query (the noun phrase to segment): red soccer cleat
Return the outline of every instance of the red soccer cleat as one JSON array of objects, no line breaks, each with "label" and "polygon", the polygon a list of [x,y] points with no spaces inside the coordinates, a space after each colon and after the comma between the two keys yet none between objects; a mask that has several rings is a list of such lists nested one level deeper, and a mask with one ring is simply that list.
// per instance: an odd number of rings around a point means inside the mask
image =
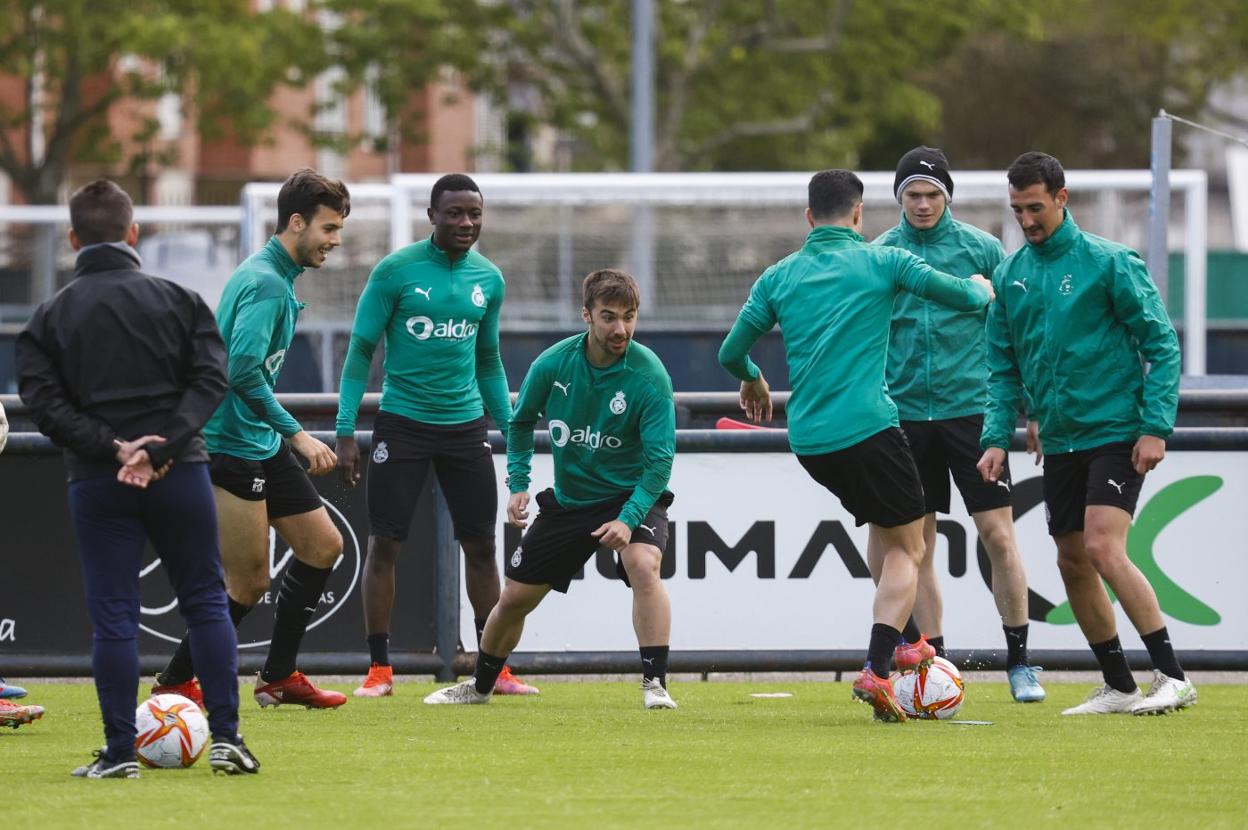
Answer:
[{"label": "red soccer cleat", "polygon": [[493,695],[539,695],[539,690],[535,687],[526,684],[512,673],[509,666],[505,666],[494,684]]},{"label": "red soccer cleat", "polygon": [[295,671],[289,677],[270,683],[264,684],[262,679],[257,676],[257,685],[254,691],[254,698],[262,708],[287,704],[301,705],[309,709],[332,709],[343,705],[347,699],[345,695],[338,692],[322,690],[317,687],[301,672]]},{"label": "red soccer cleat", "polygon": [[393,694],[393,673],[392,666],[373,663],[364,682],[352,694],[357,697],[374,697],[389,696]]},{"label": "red soccer cleat", "polygon": [[925,636],[921,635],[918,642],[912,644],[904,642],[896,647],[893,658],[899,672],[916,671],[920,666],[930,666],[936,655],[936,648],[928,643]]},{"label": "red soccer cleat", "polygon": [[873,707],[875,719],[886,722],[905,722],[907,717],[897,701],[889,679],[879,677],[869,668],[865,668],[852,686],[852,695],[857,701],[868,703]]},{"label": "red soccer cleat", "polygon": [[15,729],[22,725],[31,723],[43,716],[44,708],[36,705],[19,705],[8,700],[0,699],[0,727],[11,727]]},{"label": "red soccer cleat", "polygon": [[192,678],[184,683],[172,685],[163,685],[158,682],[152,686],[150,694],[153,696],[161,694],[176,694],[191,700],[200,710],[206,712],[202,691],[196,679]]}]

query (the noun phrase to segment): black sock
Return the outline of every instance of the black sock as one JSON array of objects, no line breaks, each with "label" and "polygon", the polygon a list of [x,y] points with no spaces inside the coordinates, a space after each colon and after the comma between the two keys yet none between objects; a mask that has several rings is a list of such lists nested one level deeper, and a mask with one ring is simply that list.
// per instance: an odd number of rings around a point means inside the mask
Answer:
[{"label": "black sock", "polygon": [[928,643],[936,649],[936,656],[943,658],[946,657],[946,652],[943,634],[939,636],[926,638]]},{"label": "black sock", "polygon": [[[156,678],[158,684],[172,686],[181,684],[191,680],[195,676],[190,646],[189,636],[184,635],[169,663],[166,667]],[[239,626],[243,618],[249,613],[253,606],[248,606],[237,602],[232,598],[227,597],[230,617],[235,628]]]},{"label": "black sock", "polygon": [[1003,625],[1007,646],[1007,669],[1022,665],[1029,665],[1027,649],[1027,642],[1029,630],[1029,624],[1024,624],[1020,626],[1009,626]]},{"label": "black sock", "polygon": [[901,632],[891,626],[881,623],[875,623],[872,627],[868,652],[865,667],[870,669],[879,677],[888,677],[889,671],[894,650],[902,638]]},{"label": "black sock", "polygon": [[669,645],[661,646],[643,646],[639,648],[642,665],[643,680],[658,679],[665,689],[666,687],[666,677],[668,669]]},{"label": "black sock", "polygon": [[1185,680],[1185,675],[1179,664],[1175,653],[1170,641],[1167,629],[1164,625],[1161,629],[1146,635],[1142,635],[1143,642],[1149,654],[1154,667],[1166,675],[1180,681]]},{"label": "black sock", "polygon": [[490,694],[499,676],[506,664],[506,657],[498,657],[479,650],[474,675],[474,684],[477,691],[481,694]]},{"label": "black sock", "polygon": [[905,626],[902,631],[902,635],[904,640],[909,643],[917,643],[922,635],[912,615],[907,621]]},{"label": "black sock", "polygon": [[390,666],[388,649],[389,633],[377,633],[367,635],[367,642],[370,654],[370,663],[383,666]]},{"label": "black sock", "polygon": [[1089,644],[1101,667],[1103,676],[1106,684],[1123,693],[1130,693],[1138,688],[1132,676],[1118,637],[1116,636],[1111,639],[1103,642]]},{"label": "black sock", "polygon": [[263,682],[268,683],[284,679],[295,671],[296,661],[302,638],[308,624],[320,600],[320,596],[333,568],[316,568],[296,559],[286,572],[279,590],[272,640],[268,656],[260,677]]},{"label": "black sock", "polygon": [[478,650],[480,650],[481,642],[487,619],[483,618],[474,618],[474,624],[477,640]]}]

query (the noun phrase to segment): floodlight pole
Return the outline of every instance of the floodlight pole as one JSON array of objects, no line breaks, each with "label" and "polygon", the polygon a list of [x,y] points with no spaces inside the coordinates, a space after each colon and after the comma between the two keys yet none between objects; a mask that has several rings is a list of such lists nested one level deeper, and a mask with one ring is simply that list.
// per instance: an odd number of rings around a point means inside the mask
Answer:
[{"label": "floodlight pole", "polygon": [[[654,48],[654,17],[653,0],[632,0],[632,70],[630,152],[630,170],[635,173],[649,173],[654,171]],[[631,254],[633,274],[639,285],[643,307],[651,307],[654,295],[654,263],[653,214],[649,205],[637,205],[633,210]]]},{"label": "floodlight pole", "polygon": [[1152,183],[1150,188],[1148,245],[1146,261],[1150,272],[1164,303],[1168,296],[1169,269],[1168,240],[1168,223],[1170,207],[1170,183],[1172,136],[1172,121],[1163,113],[1152,119],[1151,150],[1151,161]]}]

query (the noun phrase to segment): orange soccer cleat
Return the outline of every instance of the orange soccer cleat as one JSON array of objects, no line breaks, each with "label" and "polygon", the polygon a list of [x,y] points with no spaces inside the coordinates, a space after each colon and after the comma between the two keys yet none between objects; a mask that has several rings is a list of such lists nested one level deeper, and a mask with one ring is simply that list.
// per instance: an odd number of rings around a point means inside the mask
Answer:
[{"label": "orange soccer cleat", "polygon": [[493,695],[538,695],[540,690],[523,682],[512,673],[509,666],[505,666],[494,684]]},{"label": "orange soccer cleat", "polygon": [[161,694],[176,694],[191,700],[201,711],[205,711],[203,695],[197,680],[193,678],[183,683],[168,685],[162,685],[157,677],[157,683],[152,686],[150,694],[153,696]]},{"label": "orange soccer cleat", "polygon": [[907,717],[897,701],[890,679],[878,677],[871,668],[864,668],[852,687],[852,695],[857,701],[868,703],[873,707],[875,719],[886,722],[905,722]]},{"label": "orange soccer cleat", "polygon": [[391,696],[393,692],[393,671],[391,666],[372,663],[367,676],[362,685],[354,690],[353,696],[360,697],[372,697]]},{"label": "orange soccer cleat", "polygon": [[338,692],[322,690],[317,687],[301,672],[296,671],[286,678],[266,684],[258,676],[253,698],[262,708],[287,704],[301,705],[309,709],[332,709],[343,705],[347,699],[345,695]]},{"label": "orange soccer cleat", "polygon": [[899,672],[916,671],[920,666],[930,666],[936,655],[936,648],[928,643],[925,636],[921,635],[918,642],[912,644],[903,642],[895,648],[893,659]]},{"label": "orange soccer cleat", "polygon": [[44,708],[36,705],[22,705],[14,703],[8,700],[0,699],[0,727],[11,727],[15,729],[22,725],[31,723],[44,715]]}]

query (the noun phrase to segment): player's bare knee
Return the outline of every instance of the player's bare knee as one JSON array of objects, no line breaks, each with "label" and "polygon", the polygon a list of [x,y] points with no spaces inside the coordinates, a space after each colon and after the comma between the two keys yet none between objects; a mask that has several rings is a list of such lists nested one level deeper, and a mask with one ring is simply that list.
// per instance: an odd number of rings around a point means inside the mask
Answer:
[{"label": "player's bare knee", "polygon": [[383,537],[371,537],[367,554],[367,566],[375,567],[393,568],[399,557],[402,546],[402,540]]},{"label": "player's bare knee", "polygon": [[472,567],[496,567],[495,558],[495,549],[494,540],[461,540],[461,546],[466,560],[466,564]]},{"label": "player's bare knee", "polygon": [[1125,546],[1117,539],[1107,534],[1085,534],[1084,546],[1088,562],[1097,573],[1104,574],[1111,572],[1121,565],[1126,559]]},{"label": "player's bare knee", "polygon": [[295,554],[299,559],[316,568],[328,568],[333,566],[337,561],[343,550],[343,539],[341,533],[334,527],[331,532],[324,533],[310,544],[304,546],[302,550],[295,550]]},{"label": "player's bare knee", "polygon": [[228,594],[241,604],[251,606],[259,602],[263,595],[270,590],[271,582],[267,562],[258,568],[237,569],[227,575]]}]

